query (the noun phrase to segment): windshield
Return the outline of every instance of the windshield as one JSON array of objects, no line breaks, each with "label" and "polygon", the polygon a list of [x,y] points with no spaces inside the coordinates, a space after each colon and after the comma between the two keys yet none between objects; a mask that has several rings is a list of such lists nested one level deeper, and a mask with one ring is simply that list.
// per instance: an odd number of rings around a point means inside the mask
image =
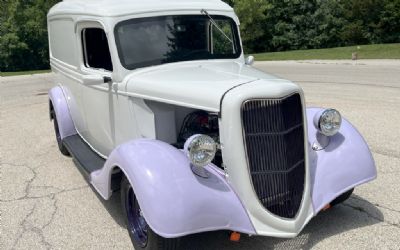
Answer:
[{"label": "windshield", "polygon": [[133,19],[121,22],[115,27],[115,34],[118,51],[121,62],[124,67],[131,70],[137,68],[172,62],[208,59],[231,59],[238,58],[241,54],[240,43],[238,37],[237,27],[234,21],[230,18],[223,16],[212,15],[212,21],[207,15],[179,15],[175,16],[168,16],[144,18]]}]

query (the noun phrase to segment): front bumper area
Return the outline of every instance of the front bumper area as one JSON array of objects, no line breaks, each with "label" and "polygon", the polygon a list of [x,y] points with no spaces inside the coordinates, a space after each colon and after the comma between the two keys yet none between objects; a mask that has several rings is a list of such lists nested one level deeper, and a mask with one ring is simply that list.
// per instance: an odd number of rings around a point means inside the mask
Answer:
[{"label": "front bumper area", "polygon": [[[313,125],[313,114],[317,111],[312,109],[308,110],[305,107],[302,90],[296,85],[288,81],[278,80],[269,81],[259,80],[233,89],[226,94],[221,104],[220,138],[222,146],[222,152],[227,179],[230,184],[240,198],[246,209],[257,235],[288,238],[297,236],[309,221],[325,206],[341,194],[356,186],[376,178],[376,169],[370,152],[367,145],[361,135],[347,121],[343,122],[342,128],[336,136],[332,137],[330,145],[324,150],[316,152],[312,150],[310,145],[316,140],[316,131]],[[303,108],[305,144],[305,176],[303,198],[297,214],[293,219],[282,218],[268,211],[261,203],[257,196],[253,186],[246,157],[246,150],[243,139],[243,132],[240,111],[242,103],[250,99],[273,99],[288,96],[294,93],[299,93],[302,98]]]}]

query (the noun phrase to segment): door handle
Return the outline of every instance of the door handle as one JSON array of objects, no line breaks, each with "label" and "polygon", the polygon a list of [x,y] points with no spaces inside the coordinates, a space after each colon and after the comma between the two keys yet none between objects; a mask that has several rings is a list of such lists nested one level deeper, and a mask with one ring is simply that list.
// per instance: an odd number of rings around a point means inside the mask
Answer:
[{"label": "door handle", "polygon": [[112,83],[112,78],[108,76],[104,76],[103,79],[104,83]]}]

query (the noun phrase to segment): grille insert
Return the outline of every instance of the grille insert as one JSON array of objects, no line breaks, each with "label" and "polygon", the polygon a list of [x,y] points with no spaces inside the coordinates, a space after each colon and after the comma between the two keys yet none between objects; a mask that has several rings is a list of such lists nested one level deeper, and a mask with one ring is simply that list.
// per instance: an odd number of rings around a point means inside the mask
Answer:
[{"label": "grille insert", "polygon": [[265,208],[274,214],[286,218],[294,218],[300,207],[304,189],[305,171],[304,132],[302,105],[300,95],[297,93],[282,99],[264,99],[250,100],[243,103],[242,108],[242,117],[244,136],[246,147],[249,168],[254,188],[259,200]]}]

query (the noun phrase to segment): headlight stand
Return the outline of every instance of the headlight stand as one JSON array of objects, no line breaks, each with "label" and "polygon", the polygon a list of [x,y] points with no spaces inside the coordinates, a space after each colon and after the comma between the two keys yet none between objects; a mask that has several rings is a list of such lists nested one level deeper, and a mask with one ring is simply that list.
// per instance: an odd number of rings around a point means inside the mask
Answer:
[{"label": "headlight stand", "polygon": [[330,137],[324,135],[319,132],[318,132],[316,136],[316,141],[313,143],[312,148],[315,151],[319,151],[324,149],[328,146],[330,141]]},{"label": "headlight stand", "polygon": [[210,173],[203,167],[199,167],[192,164],[189,165],[191,165],[191,169],[194,174],[202,178],[208,178],[210,177]]}]

